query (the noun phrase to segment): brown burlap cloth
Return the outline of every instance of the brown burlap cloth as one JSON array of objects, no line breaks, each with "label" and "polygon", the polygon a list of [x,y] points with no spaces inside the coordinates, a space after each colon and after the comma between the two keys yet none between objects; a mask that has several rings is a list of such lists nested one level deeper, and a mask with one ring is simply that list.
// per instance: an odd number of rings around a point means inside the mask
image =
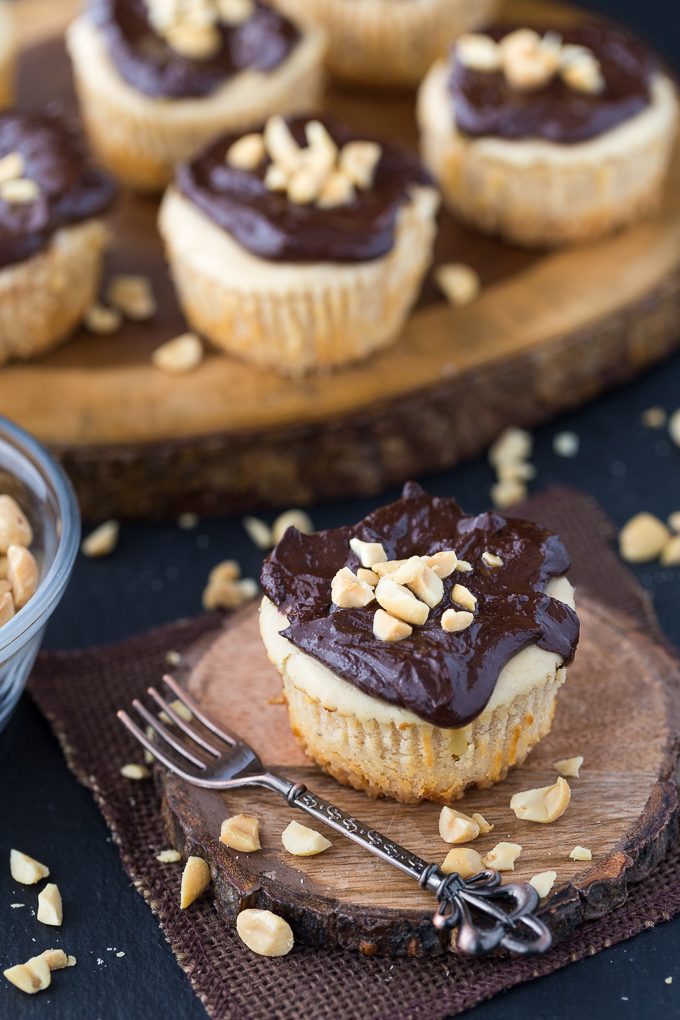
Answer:
[{"label": "brown burlap cloth", "polygon": [[[458,957],[390,960],[297,946],[291,955],[276,961],[253,956],[219,919],[208,897],[182,912],[178,907],[181,868],[160,865],[153,855],[168,844],[153,784],[137,783],[131,802],[129,782],[118,774],[120,763],[130,759],[131,741],[113,714],[161,676],[167,650],[185,648],[219,624],[214,617],[179,622],[115,646],[76,653],[42,654],[30,683],[31,694],[51,723],[73,772],[92,792],[119,847],[123,865],[157,917],[177,959],[211,1017],[279,1020],[377,1018],[381,1020],[437,1020],[460,1012],[505,989],[602,950],[680,912],[680,846],[676,844],[650,877],[636,886],[626,905],[603,919],[589,923],[543,958],[472,960]],[[643,612],[656,628],[650,601],[608,546],[614,530],[592,499],[570,489],[553,489],[524,504],[523,512],[561,534],[573,555],[575,581],[608,601],[615,608],[639,617]]]}]

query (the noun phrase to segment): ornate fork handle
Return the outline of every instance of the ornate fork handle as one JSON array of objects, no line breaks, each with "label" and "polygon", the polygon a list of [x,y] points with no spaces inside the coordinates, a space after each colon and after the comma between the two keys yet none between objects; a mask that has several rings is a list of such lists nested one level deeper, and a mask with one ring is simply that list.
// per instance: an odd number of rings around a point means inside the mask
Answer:
[{"label": "ornate fork handle", "polygon": [[295,783],[273,774],[258,777],[262,784],[284,796],[290,805],[301,809],[405,873],[434,894],[439,904],[433,916],[433,924],[440,930],[457,929],[457,946],[460,951],[472,955],[485,955],[500,947],[522,955],[545,953],[553,943],[549,928],[533,914],[540,900],[536,889],[525,883],[501,884],[500,874],[491,870],[485,870],[467,880],[455,873],[447,875],[436,865],[429,863],[337,807],[314,794],[302,783]]}]

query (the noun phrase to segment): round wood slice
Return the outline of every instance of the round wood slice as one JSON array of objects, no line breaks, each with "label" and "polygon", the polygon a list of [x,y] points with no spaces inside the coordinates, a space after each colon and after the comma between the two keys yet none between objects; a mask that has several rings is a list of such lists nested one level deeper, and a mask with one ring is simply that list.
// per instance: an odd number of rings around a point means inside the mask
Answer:
[{"label": "round wood slice", "polygon": [[[677,756],[677,693],[680,681],[676,660],[628,619],[614,616],[584,594],[578,601],[583,630],[578,655],[560,695],[553,731],[506,780],[487,790],[470,790],[455,806],[466,812],[480,811],[496,828],[472,844],[484,855],[502,839],[522,844],[523,849],[511,879],[527,880],[543,870],[556,870],[558,881],[541,911],[558,938],[583,921],[607,913],[626,901],[630,885],[642,879],[664,855],[678,821]],[[310,821],[273,793],[252,788],[223,794],[195,789],[170,776],[162,778],[166,819],[175,845],[210,862],[216,907],[230,925],[243,907],[260,906],[282,913],[292,923],[297,939],[319,945],[352,948],[367,954],[415,955],[444,952],[448,943],[431,925],[433,898],[405,876],[320,824],[308,822],[331,839],[333,846],[315,858],[295,858],[283,850],[280,835],[290,820]],[[390,800],[375,800],[338,784],[305,759],[290,732],[278,672],[268,661],[258,632],[257,611],[252,606],[230,620],[190,672],[188,688],[203,707],[253,745],[268,767],[308,787],[426,859],[440,863],[450,848],[438,835],[439,804],[402,805]],[[585,759],[580,778],[569,780],[573,796],[567,812],[554,824],[544,825],[518,821],[508,806],[512,793],[555,782],[554,761],[581,753]],[[218,842],[221,820],[236,813],[254,814],[260,821],[262,851],[238,854]],[[592,863],[573,862],[568,855],[577,843],[592,849]]]},{"label": "round wood slice", "polygon": [[[440,297],[429,274],[420,301],[393,347],[364,363],[326,375],[293,382],[212,351],[197,372],[181,377],[166,376],[149,364],[153,347],[186,329],[174,298],[155,227],[155,202],[124,193],[112,220],[114,243],[108,271],[143,272],[151,277],[161,305],[152,323],[126,325],[119,334],[102,339],[82,331],[63,348],[36,361],[0,370],[0,408],[55,450],[72,477],[87,517],[243,510],[257,504],[304,504],[316,499],[375,494],[387,486],[479,454],[507,424],[533,426],[634,376],[678,346],[680,306],[680,158],[676,158],[660,211],[653,219],[601,243],[557,254],[521,251],[464,229],[443,212],[434,263],[463,261],[477,268],[485,285],[480,299],[465,309],[452,309]],[[417,145],[412,98],[365,93],[330,92],[328,109],[360,130],[376,131]],[[27,106],[41,106],[58,96],[73,105],[69,65],[59,37],[27,48],[22,61],[21,99]],[[574,9],[543,0],[508,0],[504,14],[509,21],[560,22],[584,17]],[[81,3],[27,0],[19,12],[34,41],[41,25],[53,33]]]}]

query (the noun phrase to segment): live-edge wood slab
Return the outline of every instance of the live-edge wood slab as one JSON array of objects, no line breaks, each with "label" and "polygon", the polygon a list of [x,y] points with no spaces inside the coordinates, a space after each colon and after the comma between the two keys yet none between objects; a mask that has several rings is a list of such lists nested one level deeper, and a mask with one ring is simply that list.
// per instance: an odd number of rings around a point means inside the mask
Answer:
[{"label": "live-edge wood slab", "polygon": [[[664,855],[678,824],[677,756],[679,669],[673,657],[631,621],[611,614],[588,596],[580,596],[582,636],[576,661],[560,693],[553,731],[505,781],[487,790],[471,790],[455,805],[466,812],[480,811],[496,828],[470,844],[484,854],[502,839],[520,843],[523,849],[511,879],[526,880],[543,870],[557,870],[557,884],[541,911],[558,938],[585,920],[606,914],[625,901],[631,884],[643,878]],[[405,876],[287,804],[273,793],[252,788],[223,795],[190,787],[172,777],[162,777],[164,810],[171,837],[182,850],[204,857],[210,863],[216,907],[230,925],[241,908],[257,906],[275,910],[290,920],[299,941],[355,949],[367,954],[416,955],[446,952],[447,940],[430,925],[434,899]],[[439,804],[402,805],[390,800],[375,800],[335,783],[305,758],[290,733],[277,671],[267,660],[258,631],[256,611],[251,607],[231,619],[190,672],[188,689],[207,710],[250,742],[268,765],[311,789],[427,859],[440,864],[450,847],[438,836]],[[581,753],[585,759],[580,778],[569,780],[573,797],[567,812],[555,823],[544,825],[518,821],[508,807],[513,792],[555,782],[554,761]],[[224,817],[241,812],[255,815],[260,820],[262,850],[252,854],[237,853],[218,843],[220,824]],[[334,844],[327,852],[312,858],[293,858],[281,846],[281,833],[292,818],[324,831]],[[568,855],[577,843],[593,850],[592,863],[571,861]]]},{"label": "live-edge wood slab", "polygon": [[[522,252],[464,229],[443,212],[435,261],[464,261],[478,268],[485,285],[479,301],[459,311],[446,306],[429,276],[419,304],[393,347],[362,364],[295,383],[213,351],[197,371],[181,378],[164,375],[149,364],[152,348],[185,329],[172,291],[155,228],[155,202],[124,194],[112,220],[115,242],[109,269],[150,274],[161,304],[156,319],[147,325],[129,324],[114,337],[95,337],[82,332],[58,351],[36,361],[0,369],[0,412],[21,423],[56,452],[73,478],[86,517],[155,515],[186,510],[205,512],[240,511],[256,504],[285,505],[374,493],[390,485],[478,454],[508,424],[534,425],[632,377],[673,350],[680,340],[680,159],[676,158],[660,212],[648,222],[598,244],[552,255]],[[21,100],[34,107],[58,97],[73,105],[69,66],[60,39],[37,42],[41,30],[55,34],[80,6],[80,0],[25,0],[17,12],[33,43],[22,62]],[[417,144],[412,99],[364,92],[330,92],[328,108],[360,130],[377,131]],[[584,17],[576,9],[543,0],[508,0],[505,15],[509,21],[549,23]]]}]

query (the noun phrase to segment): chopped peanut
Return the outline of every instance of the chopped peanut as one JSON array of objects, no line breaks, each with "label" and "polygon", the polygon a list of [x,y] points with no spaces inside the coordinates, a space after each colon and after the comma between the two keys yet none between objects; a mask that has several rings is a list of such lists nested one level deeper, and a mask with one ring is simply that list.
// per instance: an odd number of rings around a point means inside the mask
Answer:
[{"label": "chopped peanut", "polygon": [[566,811],[571,799],[571,789],[564,778],[559,777],[553,786],[533,789],[516,794],[511,798],[510,807],[519,819],[545,824],[555,821]]},{"label": "chopped peanut", "polygon": [[242,814],[238,814],[222,821],[220,833],[220,842],[232,849],[242,852],[253,852],[261,849],[259,834],[259,822],[256,817]]},{"label": "chopped peanut", "polygon": [[156,302],[149,278],[142,275],[120,274],[112,277],[107,289],[107,297],[110,304],[127,318],[133,321],[145,321],[153,317],[156,311]]},{"label": "chopped peanut", "polygon": [[661,551],[660,560],[662,566],[675,566],[680,565],[680,535],[673,535],[666,543]]},{"label": "chopped peanut", "polygon": [[259,955],[270,957],[276,957],[285,955],[290,952],[294,944],[294,936],[291,928],[286,920],[270,911],[251,908],[239,912],[236,921],[237,932],[240,938],[249,949]]},{"label": "chopped peanut", "polygon": [[382,577],[375,588],[375,597],[381,607],[392,615],[405,622],[412,625],[423,625],[427,619],[429,611],[427,604],[417,599],[415,595],[405,587],[396,583],[388,577]]},{"label": "chopped peanut", "polygon": [[529,432],[515,427],[506,428],[492,445],[489,451],[489,461],[495,468],[504,463],[519,463],[527,460],[531,455],[533,447],[533,437]]},{"label": "chopped peanut", "polygon": [[443,550],[429,556],[424,557],[426,564],[441,578],[448,578],[456,569],[458,560],[456,553],[452,550]]},{"label": "chopped peanut", "polygon": [[23,546],[11,545],[7,551],[8,569],[8,579],[11,585],[15,608],[18,610],[22,608],[36,592],[39,580],[39,572],[37,564],[31,552]]},{"label": "chopped peanut", "polygon": [[61,949],[49,949],[40,954],[48,964],[50,971],[63,969],[69,966],[68,958],[65,952]]},{"label": "chopped peanut", "polygon": [[151,358],[153,365],[157,368],[169,374],[186,374],[197,368],[203,360],[203,346],[200,339],[195,333],[187,332],[162,344],[153,351]]},{"label": "chopped peanut", "polygon": [[644,563],[657,559],[671,536],[669,530],[665,524],[655,516],[645,511],[634,516],[624,525],[619,534],[619,548],[622,558],[629,562],[636,563]]},{"label": "chopped peanut", "polygon": [[196,856],[189,856],[182,874],[180,898],[180,908],[184,909],[191,905],[209,885],[211,880],[210,869],[204,860]]},{"label": "chopped peanut", "polygon": [[229,165],[235,168],[245,170],[253,170],[262,162],[266,154],[264,140],[260,133],[251,133],[241,137],[231,145],[226,155],[226,160]]},{"label": "chopped peanut", "polygon": [[515,505],[527,497],[527,488],[525,484],[518,479],[505,479],[494,484],[491,489],[491,499],[495,508],[503,510]]},{"label": "chopped peanut", "polygon": [[314,856],[323,852],[331,846],[331,841],[317,831],[292,820],[283,832],[281,837],[284,848],[291,854],[295,856]]},{"label": "chopped peanut", "polygon": [[341,608],[360,608],[367,605],[374,600],[374,592],[372,587],[353,573],[349,567],[343,567],[334,576],[331,583],[331,598],[333,603]]},{"label": "chopped peanut", "polygon": [[12,878],[16,881],[22,884],[31,885],[36,883],[42,879],[49,876],[50,872],[48,867],[38,861],[18,850],[12,849],[10,852],[10,870]]},{"label": "chopped peanut", "polygon": [[412,634],[412,627],[407,623],[402,620],[392,616],[388,613],[381,609],[377,609],[374,615],[373,626],[373,634],[378,640],[387,641],[397,641],[402,640],[408,637]]},{"label": "chopped peanut", "polygon": [[217,7],[221,20],[226,24],[232,26],[242,24],[250,18],[253,12],[254,8],[253,0],[216,0]]},{"label": "chopped peanut", "polygon": [[183,21],[168,27],[165,33],[165,40],[172,49],[182,56],[190,60],[209,60],[218,53],[221,43],[221,38],[216,26],[209,24],[199,24]]},{"label": "chopped peanut", "polygon": [[18,178],[0,183],[0,198],[9,205],[22,205],[34,202],[40,197],[41,191],[39,186],[34,180],[27,178]]},{"label": "chopped peanut", "polygon": [[451,305],[455,307],[464,307],[473,302],[479,295],[481,288],[481,282],[476,271],[469,266],[462,263],[451,263],[438,266],[435,272],[437,285]]},{"label": "chopped peanut", "polygon": [[176,863],[181,861],[182,857],[181,853],[175,849],[167,849],[159,852],[156,856],[156,860],[161,863]]},{"label": "chopped peanut", "polygon": [[430,568],[422,558],[413,556],[408,560],[391,575],[391,579],[396,583],[405,585],[422,601],[432,609],[442,601],[444,594],[444,588],[442,580],[436,572]]},{"label": "chopped peanut", "polygon": [[538,893],[541,898],[545,898],[549,894],[553,887],[557,877],[557,872],[553,870],[548,870],[537,874],[530,879],[529,883]]},{"label": "chopped peanut", "polygon": [[289,527],[293,527],[302,534],[310,534],[314,532],[314,526],[309,516],[304,511],[297,509],[291,509],[279,515],[273,523],[272,528],[272,536],[274,544],[278,543],[283,537]]},{"label": "chopped peanut", "polygon": [[[1,626],[8,622],[15,614],[15,609],[14,600],[11,591],[5,590],[0,595],[0,626]],[[3,584],[8,582],[2,582]]]},{"label": "chopped peanut", "polygon": [[379,575],[368,568],[361,567],[357,569],[356,575],[359,579],[372,587],[376,586],[379,580]]},{"label": "chopped peanut", "polygon": [[445,842],[456,844],[464,843],[474,840],[480,833],[480,827],[474,819],[465,814],[450,807],[444,806],[441,811],[439,819],[439,834]]},{"label": "chopped peanut", "polygon": [[584,846],[576,845],[569,854],[570,859],[577,861],[592,861],[592,851]]},{"label": "chopped peanut", "polygon": [[492,868],[498,871],[514,871],[515,862],[520,855],[523,847],[519,844],[510,842],[500,842],[483,858],[483,862],[486,867]]},{"label": "chopped peanut", "polygon": [[33,994],[49,987],[51,980],[51,974],[49,966],[43,955],[31,958],[25,963],[16,965],[4,970],[3,974],[8,981],[27,994]]},{"label": "chopped peanut", "polygon": [[11,495],[0,495],[0,553],[6,553],[11,545],[29,547],[33,540],[33,535],[31,525],[15,499]]},{"label": "chopped peanut", "polygon": [[63,910],[60,892],[56,884],[52,883],[48,883],[40,893],[38,897],[38,903],[37,920],[45,924],[55,926],[61,926],[63,919]]},{"label": "chopped peanut", "polygon": [[379,543],[365,542],[355,537],[350,540],[349,545],[352,550],[358,557],[362,566],[369,569],[373,569],[377,564],[387,562],[387,555],[383,546]]},{"label": "chopped peanut", "polygon": [[578,778],[585,758],[581,754],[570,758],[558,760],[554,763],[554,767],[560,775],[572,778]]},{"label": "chopped peanut", "polygon": [[484,551],[482,554],[482,560],[485,565],[491,568],[498,568],[504,565],[501,557],[488,551]]},{"label": "chopped peanut", "polygon": [[465,67],[484,72],[493,72],[501,69],[501,49],[494,39],[487,35],[475,33],[469,33],[461,36],[457,41],[455,49],[455,55]]},{"label": "chopped peanut", "polygon": [[114,308],[109,308],[102,304],[95,303],[86,311],[83,322],[87,330],[97,335],[110,335],[116,332],[121,328],[122,322],[122,317],[120,312]]},{"label": "chopped peanut", "polygon": [[467,629],[474,621],[474,615],[467,611],[459,611],[452,609],[446,609],[442,615],[441,620],[442,627],[446,632],[455,633]]},{"label": "chopped peanut", "polygon": [[451,600],[457,605],[470,612],[474,612],[477,606],[477,599],[467,587],[457,582],[454,586],[451,592]]},{"label": "chopped peanut", "polygon": [[469,878],[479,873],[484,870],[481,856],[476,850],[461,847],[452,849],[447,855],[440,868],[444,874],[458,873],[464,879]]},{"label": "chopped peanut", "polygon": [[129,763],[120,768],[120,774],[127,779],[138,781],[146,779],[150,776],[149,769],[143,765],[135,763]]},{"label": "chopped peanut", "polygon": [[494,824],[490,823],[480,813],[474,812],[471,817],[478,825],[481,834],[488,834],[495,828]]},{"label": "chopped peanut", "polygon": [[378,143],[363,141],[346,142],[341,151],[339,157],[339,171],[345,175],[352,184],[364,191],[372,187],[375,171],[382,155],[382,148]]},{"label": "chopped peanut", "polygon": [[108,520],[97,527],[84,539],[81,545],[81,550],[84,555],[91,558],[96,558],[110,555],[116,547],[119,538],[120,526],[117,520]]},{"label": "chopped peanut", "polygon": [[265,550],[272,548],[274,541],[271,528],[261,519],[252,516],[248,516],[243,519],[243,526],[252,542],[259,548]]}]

